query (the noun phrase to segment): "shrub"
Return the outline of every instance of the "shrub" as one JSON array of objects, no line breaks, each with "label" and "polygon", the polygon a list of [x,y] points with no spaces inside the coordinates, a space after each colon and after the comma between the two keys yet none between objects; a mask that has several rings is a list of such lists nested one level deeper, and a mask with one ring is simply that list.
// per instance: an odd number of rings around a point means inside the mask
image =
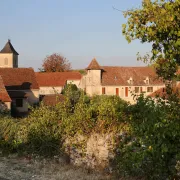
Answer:
[{"label": "shrub", "polygon": [[40,154],[38,155],[50,156],[59,153],[61,145],[61,138],[59,128],[59,123],[57,115],[55,111],[48,109],[48,107],[42,105],[41,107],[37,108],[32,108],[30,116],[24,119],[19,119],[19,120],[11,118],[5,117],[0,119],[0,139],[1,143],[0,148],[5,152],[11,153],[12,152],[17,152],[21,153],[22,152]]},{"label": "shrub", "polygon": [[145,98],[142,96],[138,99],[137,104],[128,107],[129,120],[128,122],[131,127],[131,133],[125,136],[122,141],[118,149],[120,153],[117,157],[118,170],[125,175],[138,176],[142,176],[147,178],[145,179],[169,179],[173,177],[176,173],[176,165],[179,159],[180,151],[180,113],[179,109],[180,107],[179,100],[175,101],[170,101],[166,103],[160,99],[157,99],[156,102],[150,98]]}]

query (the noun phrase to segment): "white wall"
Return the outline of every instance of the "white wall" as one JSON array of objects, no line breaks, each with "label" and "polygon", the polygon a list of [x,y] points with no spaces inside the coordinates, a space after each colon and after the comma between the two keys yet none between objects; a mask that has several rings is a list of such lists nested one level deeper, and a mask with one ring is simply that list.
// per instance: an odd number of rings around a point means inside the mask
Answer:
[{"label": "white wall", "polygon": [[[4,53],[0,53],[0,67],[7,68],[12,68],[13,66],[13,54]],[[8,63],[6,66],[5,61],[5,57],[6,58]]]},{"label": "white wall", "polygon": [[5,102],[5,104],[8,110],[11,110],[11,102]]},{"label": "white wall", "polygon": [[58,87],[40,87],[39,94],[40,95],[45,95],[52,94],[61,93],[63,88],[64,87],[60,86]]},{"label": "white wall", "polygon": [[[119,97],[120,97],[125,100],[131,103],[135,103],[134,95],[139,95],[141,94],[140,89],[142,87],[142,92],[144,93],[145,97],[153,93],[151,92],[147,92],[147,87],[153,87],[153,92],[154,92],[163,87],[164,87],[164,85],[156,86],[149,85],[149,86],[103,86],[99,87],[101,88],[101,95],[102,93],[102,88],[105,87],[106,95],[116,95],[116,88],[119,88]],[[126,98],[125,92],[125,88],[128,87],[128,95]],[[139,93],[135,93],[135,87],[139,87]]]},{"label": "white wall", "polygon": [[80,80],[67,80],[67,84],[75,84],[78,88],[80,85]]}]

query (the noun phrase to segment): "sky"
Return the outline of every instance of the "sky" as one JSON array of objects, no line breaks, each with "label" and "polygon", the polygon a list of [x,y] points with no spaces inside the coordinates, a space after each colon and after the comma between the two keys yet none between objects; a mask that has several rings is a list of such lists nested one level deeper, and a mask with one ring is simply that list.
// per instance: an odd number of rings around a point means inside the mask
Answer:
[{"label": "sky", "polygon": [[72,69],[77,69],[86,68],[94,56],[100,65],[123,66],[142,66],[143,63],[137,61],[137,52],[144,54],[150,51],[151,46],[148,44],[142,44],[137,40],[129,44],[127,42],[122,34],[122,24],[127,21],[121,12],[113,9],[114,7],[120,10],[125,10],[141,6],[141,0],[1,0],[0,23],[1,21],[0,40],[0,48],[4,48],[3,47],[9,38],[14,47],[19,54],[19,67],[32,67],[37,71],[42,65],[43,60],[47,55],[51,55],[53,53],[58,53],[67,58],[72,65]]}]

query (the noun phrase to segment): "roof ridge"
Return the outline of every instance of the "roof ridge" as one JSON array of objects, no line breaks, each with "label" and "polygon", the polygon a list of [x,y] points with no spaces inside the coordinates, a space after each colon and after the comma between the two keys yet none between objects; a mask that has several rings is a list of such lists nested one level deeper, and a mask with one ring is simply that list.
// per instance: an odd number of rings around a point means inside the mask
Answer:
[{"label": "roof ridge", "polygon": [[151,68],[153,67],[143,66],[100,66],[103,67],[111,67],[118,68],[116,67],[127,68]]}]

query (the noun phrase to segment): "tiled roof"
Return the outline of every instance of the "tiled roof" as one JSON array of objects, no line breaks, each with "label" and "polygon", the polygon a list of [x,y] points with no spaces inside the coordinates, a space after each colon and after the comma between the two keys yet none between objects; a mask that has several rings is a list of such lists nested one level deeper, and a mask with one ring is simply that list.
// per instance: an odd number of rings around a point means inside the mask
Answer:
[{"label": "tiled roof", "polygon": [[0,101],[5,102],[11,102],[11,99],[8,94],[4,86],[4,85],[1,75],[0,78]]},{"label": "tiled roof", "polygon": [[101,68],[96,59],[94,58],[86,69],[89,70],[101,70]]},{"label": "tiled roof", "polygon": [[67,80],[80,80],[81,78],[81,74],[79,72],[73,71],[71,72],[54,72],[46,73],[48,72],[41,73],[43,72],[38,72],[37,71],[36,76],[39,86],[53,86],[55,87],[60,86],[64,86]]},{"label": "tiled roof", "polygon": [[[164,87],[165,88],[161,88],[149,95],[151,97],[158,97],[156,96],[161,97],[167,98],[168,96],[168,94],[166,92],[166,88]],[[180,93],[180,84],[177,85],[177,86],[173,88],[173,93],[178,93],[176,92]],[[179,93],[178,95],[180,95]]]},{"label": "tiled roof", "polygon": [[[131,86],[129,85],[137,86],[148,85],[145,83],[145,79],[148,78],[149,78],[149,84],[154,85],[162,85],[164,84],[163,81],[158,78],[155,71],[152,67],[126,67],[108,66],[101,66],[102,70],[103,68],[102,77],[102,84],[103,86],[110,85],[116,85]],[[128,81],[131,77],[132,79],[132,84],[129,84]]]},{"label": "tiled roof", "polygon": [[7,43],[6,43],[4,47],[0,52],[1,53],[12,53],[16,55],[19,55],[12,45],[9,39]]},{"label": "tiled roof", "polygon": [[24,90],[35,89],[39,89],[39,86],[36,80],[36,78],[34,70],[31,68],[0,68],[0,76],[2,76],[4,83],[5,86],[7,90]]},{"label": "tiled roof", "polygon": [[64,97],[62,94],[57,94],[59,95],[54,94],[52,95],[46,95],[42,97],[42,101],[44,105],[49,106],[55,106],[57,103],[62,102],[63,102],[65,98]]}]

